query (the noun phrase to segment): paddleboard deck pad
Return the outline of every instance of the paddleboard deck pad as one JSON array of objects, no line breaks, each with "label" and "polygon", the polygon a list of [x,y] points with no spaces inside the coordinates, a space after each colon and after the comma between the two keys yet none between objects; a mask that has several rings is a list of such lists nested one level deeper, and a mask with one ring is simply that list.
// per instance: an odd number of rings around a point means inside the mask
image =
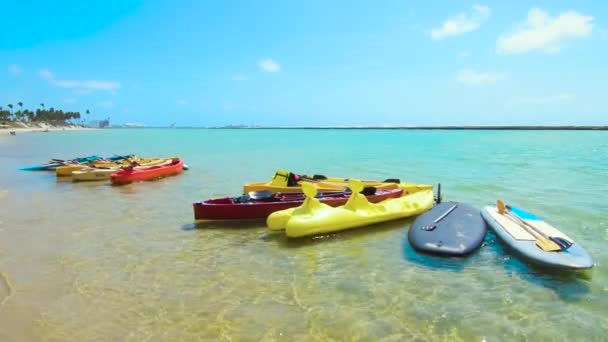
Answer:
[{"label": "paddleboard deck pad", "polygon": [[500,214],[495,206],[486,206],[482,211],[482,215],[490,227],[503,242],[517,253],[522,258],[526,261],[539,265],[549,267],[567,269],[585,269],[593,267],[593,261],[590,255],[577,243],[572,239],[566,235],[534,215],[523,210],[512,207],[511,210],[513,214],[542,232],[548,236],[555,237],[559,237],[573,243],[570,247],[561,251],[545,251],[536,245],[536,239],[517,223],[505,215]]},{"label": "paddleboard deck pad", "polygon": [[421,215],[414,221],[408,233],[408,239],[413,248],[420,252],[446,256],[464,256],[473,252],[481,246],[487,232],[487,227],[485,222],[481,216],[480,211],[466,204],[457,202],[443,202],[435,205],[432,209]]}]

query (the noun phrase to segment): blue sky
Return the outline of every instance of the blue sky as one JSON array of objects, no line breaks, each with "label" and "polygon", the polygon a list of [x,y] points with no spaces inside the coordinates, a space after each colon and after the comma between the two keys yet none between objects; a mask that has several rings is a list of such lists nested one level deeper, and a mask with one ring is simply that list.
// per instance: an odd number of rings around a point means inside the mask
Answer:
[{"label": "blue sky", "polygon": [[0,22],[0,106],[21,101],[31,109],[42,103],[67,110],[91,111],[94,118],[111,117],[113,123],[135,122],[150,125],[187,125],[202,126],[236,124],[296,126],[301,125],[418,125],[503,124],[608,124],[608,5],[603,1],[494,1],[478,2],[456,1],[177,1],[153,0],[145,1],[2,1],[3,18]]}]

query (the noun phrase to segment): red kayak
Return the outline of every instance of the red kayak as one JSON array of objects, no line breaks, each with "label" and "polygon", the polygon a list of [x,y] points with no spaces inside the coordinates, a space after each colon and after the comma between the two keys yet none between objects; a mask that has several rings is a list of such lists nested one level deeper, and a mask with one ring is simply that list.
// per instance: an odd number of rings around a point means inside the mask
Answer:
[{"label": "red kayak", "polygon": [[137,181],[151,180],[159,178],[178,174],[182,172],[184,165],[183,160],[176,158],[168,162],[169,163],[146,167],[127,167],[111,174],[111,182],[114,184],[125,184]]},{"label": "red kayak", "polygon": [[[255,199],[248,195],[244,195],[239,197],[230,197],[206,200],[207,201],[193,203],[195,220],[232,220],[255,219],[265,219],[273,212],[294,207],[301,205],[305,198],[304,193],[275,193],[270,196],[263,198]],[[325,192],[320,193],[316,196],[321,202],[334,207],[345,204],[352,192]],[[375,203],[379,202],[388,198],[396,198],[402,196],[403,189],[394,189],[386,190],[374,189],[366,197],[370,202]]]}]

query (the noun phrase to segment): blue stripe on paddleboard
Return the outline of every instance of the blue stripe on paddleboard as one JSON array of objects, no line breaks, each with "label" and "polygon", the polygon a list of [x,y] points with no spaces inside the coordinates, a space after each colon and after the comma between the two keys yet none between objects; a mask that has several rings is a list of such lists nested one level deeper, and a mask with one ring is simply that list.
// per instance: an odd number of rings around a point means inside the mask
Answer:
[{"label": "blue stripe on paddleboard", "polygon": [[511,207],[511,210],[514,214],[522,219],[531,220],[538,220],[540,221],[541,219],[530,213],[524,211],[520,209],[513,207]]}]

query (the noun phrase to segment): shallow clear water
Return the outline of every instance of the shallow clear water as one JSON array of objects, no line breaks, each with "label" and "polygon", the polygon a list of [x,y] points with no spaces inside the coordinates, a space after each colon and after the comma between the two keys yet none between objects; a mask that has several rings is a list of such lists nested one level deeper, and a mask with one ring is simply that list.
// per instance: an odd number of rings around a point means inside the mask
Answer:
[{"label": "shallow clear water", "polygon": [[[93,340],[181,340],[200,339],[251,340],[287,338],[291,340],[541,340],[604,340],[608,332],[608,218],[608,134],[604,132],[532,131],[291,130],[120,129],[110,130],[21,134],[15,137],[0,136],[0,340],[88,341]],[[479,207],[500,198],[536,213],[577,240],[596,260],[594,271],[577,274],[549,273],[518,261],[490,233],[480,251],[467,259],[447,259],[418,255],[408,246],[406,235],[411,220],[403,220],[302,241],[289,241],[279,235],[267,235],[263,222],[232,224],[214,223],[194,224],[191,203],[204,198],[239,194],[243,183],[268,179],[280,168],[300,173],[382,179],[393,178],[422,183],[441,183],[445,200],[465,201]],[[53,173],[16,171],[17,167],[33,164],[52,158],[133,153],[145,156],[182,156],[191,169],[182,175],[157,181],[113,187],[105,183],[76,184],[55,178]]]}]

